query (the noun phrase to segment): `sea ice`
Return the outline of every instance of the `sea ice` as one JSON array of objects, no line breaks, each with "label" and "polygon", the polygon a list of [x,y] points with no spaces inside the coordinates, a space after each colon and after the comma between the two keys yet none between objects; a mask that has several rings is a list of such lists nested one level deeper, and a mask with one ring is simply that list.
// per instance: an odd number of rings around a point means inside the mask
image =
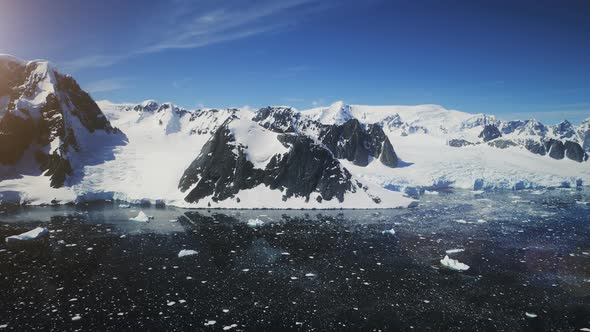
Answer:
[{"label": "sea ice", "polygon": [[261,226],[265,223],[262,220],[258,219],[250,219],[247,221],[247,225],[251,227],[256,227]]},{"label": "sea ice", "polygon": [[395,231],[392,227],[391,229],[382,231],[382,234],[387,235],[387,234],[391,235],[395,235]]},{"label": "sea ice", "polygon": [[182,249],[178,254],[178,256],[179,258],[187,256],[196,255],[198,252],[194,250],[192,250]]},{"label": "sea ice", "polygon": [[443,266],[449,269],[457,271],[465,271],[469,269],[469,266],[463,263],[460,263],[458,260],[450,259],[448,255],[446,255],[440,262]]},{"label": "sea ice", "polygon": [[446,250],[446,254],[452,254],[462,252],[466,250],[464,249],[449,249],[451,250]]},{"label": "sea ice", "polygon": [[42,227],[38,227],[30,231],[17,235],[10,236],[5,239],[6,242],[12,242],[25,241],[38,239],[42,237],[47,235],[49,232],[47,228]]},{"label": "sea ice", "polygon": [[130,218],[131,221],[142,222],[148,222],[149,220],[148,216],[142,211],[140,211],[136,217],[132,218]]}]

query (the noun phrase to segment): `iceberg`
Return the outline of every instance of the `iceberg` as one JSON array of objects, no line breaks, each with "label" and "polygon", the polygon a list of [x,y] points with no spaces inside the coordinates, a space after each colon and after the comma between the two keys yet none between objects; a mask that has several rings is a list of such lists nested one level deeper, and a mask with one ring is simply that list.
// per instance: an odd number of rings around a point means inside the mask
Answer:
[{"label": "iceberg", "polygon": [[149,217],[142,211],[140,211],[137,216],[129,219],[129,220],[139,222],[147,222],[149,221]]},{"label": "iceberg", "polygon": [[392,229],[382,231],[382,234],[387,235],[395,235],[395,231],[392,227]]},{"label": "iceberg", "polygon": [[24,241],[35,240],[41,238],[45,236],[49,233],[48,229],[43,227],[38,227],[34,229],[24,233],[7,237],[5,240],[7,243],[12,242]]},{"label": "iceberg", "polygon": [[247,225],[251,227],[256,227],[261,226],[265,223],[262,220],[258,219],[250,219],[247,221]]},{"label": "iceberg", "polygon": [[194,250],[182,249],[178,254],[178,256],[179,258],[187,256],[196,255],[198,252]]},{"label": "iceberg", "polygon": [[463,252],[466,249],[448,249],[450,250],[446,250],[446,254],[451,254]]},{"label": "iceberg", "polygon": [[469,269],[470,267],[464,263],[460,263],[458,260],[450,259],[448,255],[446,255],[440,262],[443,266],[449,269],[457,271],[465,271]]}]

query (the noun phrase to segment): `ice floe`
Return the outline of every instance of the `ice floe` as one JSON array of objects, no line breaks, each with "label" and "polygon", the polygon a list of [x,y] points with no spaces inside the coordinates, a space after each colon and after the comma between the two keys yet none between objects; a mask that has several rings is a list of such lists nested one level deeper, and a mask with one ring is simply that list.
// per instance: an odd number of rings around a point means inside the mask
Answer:
[{"label": "ice floe", "polygon": [[387,235],[395,235],[395,231],[392,227],[391,229],[382,231],[382,234]]},{"label": "ice floe", "polygon": [[136,217],[130,218],[131,221],[142,222],[147,222],[149,221],[149,217],[142,211],[140,211]]},{"label": "ice floe", "polygon": [[187,256],[195,255],[199,253],[198,252],[194,250],[182,249],[178,254],[178,256],[179,258]]},{"label": "ice floe", "polygon": [[264,225],[264,222],[262,220],[258,219],[250,219],[247,221],[247,225],[251,227],[256,227]]},{"label": "ice floe", "polygon": [[447,254],[440,262],[443,266],[449,269],[457,271],[465,271],[471,268],[467,265],[463,263],[461,263],[457,260],[451,259]]},{"label": "ice floe", "polygon": [[465,249],[448,249],[450,250],[446,250],[446,254],[453,254],[465,251]]},{"label": "ice floe", "polygon": [[13,242],[24,241],[35,240],[41,238],[45,236],[49,233],[48,229],[43,227],[38,227],[34,229],[24,233],[17,235],[10,236],[5,239],[6,242]]}]

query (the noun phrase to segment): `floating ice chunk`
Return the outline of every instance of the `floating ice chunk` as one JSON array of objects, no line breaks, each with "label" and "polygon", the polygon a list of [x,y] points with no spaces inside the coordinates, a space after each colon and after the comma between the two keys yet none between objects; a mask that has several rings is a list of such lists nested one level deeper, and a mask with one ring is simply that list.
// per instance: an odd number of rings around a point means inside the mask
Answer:
[{"label": "floating ice chunk", "polygon": [[176,302],[174,301],[169,301],[168,303],[167,301],[167,306],[172,306],[176,304]]},{"label": "floating ice chunk", "polygon": [[472,191],[473,195],[477,196],[480,195],[484,194],[485,192],[482,190],[476,190]]},{"label": "floating ice chunk", "polygon": [[2,324],[1,326],[0,324],[0,329],[4,329],[8,327],[8,324]]},{"label": "floating ice chunk", "polygon": [[459,219],[454,221],[458,222],[456,223],[467,224],[467,221],[463,219]]},{"label": "floating ice chunk", "polygon": [[119,208],[129,208],[132,206],[129,204],[119,204]]},{"label": "floating ice chunk", "polygon": [[448,255],[446,255],[440,262],[443,266],[449,269],[457,271],[465,271],[469,269],[469,266],[463,263],[460,263],[458,260],[450,259]]},{"label": "floating ice chunk", "polygon": [[187,256],[195,255],[199,253],[198,252],[194,250],[192,250],[182,249],[178,254],[178,256],[179,258]]},{"label": "floating ice chunk", "polygon": [[231,324],[233,325],[225,326],[223,328],[224,331],[230,330],[237,327],[239,325],[235,324]]},{"label": "floating ice chunk", "polygon": [[589,332],[590,332],[590,328],[581,328],[580,331]]},{"label": "floating ice chunk", "polygon": [[479,219],[478,218],[477,223],[486,223],[487,221],[483,219]]},{"label": "floating ice chunk", "polygon": [[312,278],[316,276],[316,275],[312,273],[308,273],[304,276],[307,277]]},{"label": "floating ice chunk", "polygon": [[261,220],[257,218],[258,219],[250,219],[247,221],[247,225],[251,227],[256,227],[264,225],[264,222]]},{"label": "floating ice chunk", "polygon": [[82,317],[78,314],[77,314],[70,319],[73,321],[77,321],[81,319]]},{"label": "floating ice chunk", "polygon": [[217,322],[214,320],[209,320],[203,325],[207,326],[211,326],[216,324]]},{"label": "floating ice chunk", "polygon": [[391,229],[382,231],[382,234],[387,235],[395,235],[395,231],[392,227]]},{"label": "floating ice chunk", "polygon": [[43,227],[38,227],[30,231],[17,235],[10,236],[5,239],[6,242],[13,242],[24,241],[35,240],[41,238],[45,236],[49,233],[48,229]]},{"label": "floating ice chunk", "polygon": [[142,211],[140,211],[136,217],[132,218],[130,218],[131,221],[142,222],[147,222],[149,221],[149,217]]},{"label": "floating ice chunk", "polygon": [[424,193],[426,195],[439,195],[439,192],[437,191],[433,191],[425,190]]},{"label": "floating ice chunk", "polygon": [[525,316],[528,318],[536,318],[537,316],[536,314],[527,312],[526,311]]},{"label": "floating ice chunk", "polygon": [[446,250],[446,254],[453,254],[465,251],[465,249],[449,249],[451,250]]}]

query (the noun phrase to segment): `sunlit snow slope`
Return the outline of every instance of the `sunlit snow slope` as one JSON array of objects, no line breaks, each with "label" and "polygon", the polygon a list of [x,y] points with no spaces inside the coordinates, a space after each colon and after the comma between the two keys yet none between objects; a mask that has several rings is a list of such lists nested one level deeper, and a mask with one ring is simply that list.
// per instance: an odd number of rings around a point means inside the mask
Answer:
[{"label": "sunlit snow slope", "polygon": [[[307,110],[302,113],[325,124],[339,123],[343,119],[355,118],[366,124],[380,123],[388,136],[402,162],[397,168],[392,169],[374,162],[366,167],[358,167],[346,161],[342,162],[353,174],[391,189],[412,192],[423,189],[455,187],[479,190],[499,188],[506,189],[522,189],[526,188],[575,186],[590,183],[590,163],[573,161],[566,158],[559,160],[532,153],[520,145],[498,148],[486,144],[502,140],[509,140],[519,143],[527,140],[556,139],[569,129],[557,126],[545,126],[534,120],[524,121],[502,122],[489,115],[473,114],[446,109],[437,105],[399,106],[374,106],[348,105],[338,102],[329,107]],[[485,127],[491,124],[508,133],[486,143],[479,136]],[[588,139],[587,120],[578,127],[572,126],[572,130],[577,133],[567,139],[581,143]],[[449,141],[455,139],[474,143],[459,147],[450,146]],[[504,129],[511,125],[515,127],[510,130]]]}]

